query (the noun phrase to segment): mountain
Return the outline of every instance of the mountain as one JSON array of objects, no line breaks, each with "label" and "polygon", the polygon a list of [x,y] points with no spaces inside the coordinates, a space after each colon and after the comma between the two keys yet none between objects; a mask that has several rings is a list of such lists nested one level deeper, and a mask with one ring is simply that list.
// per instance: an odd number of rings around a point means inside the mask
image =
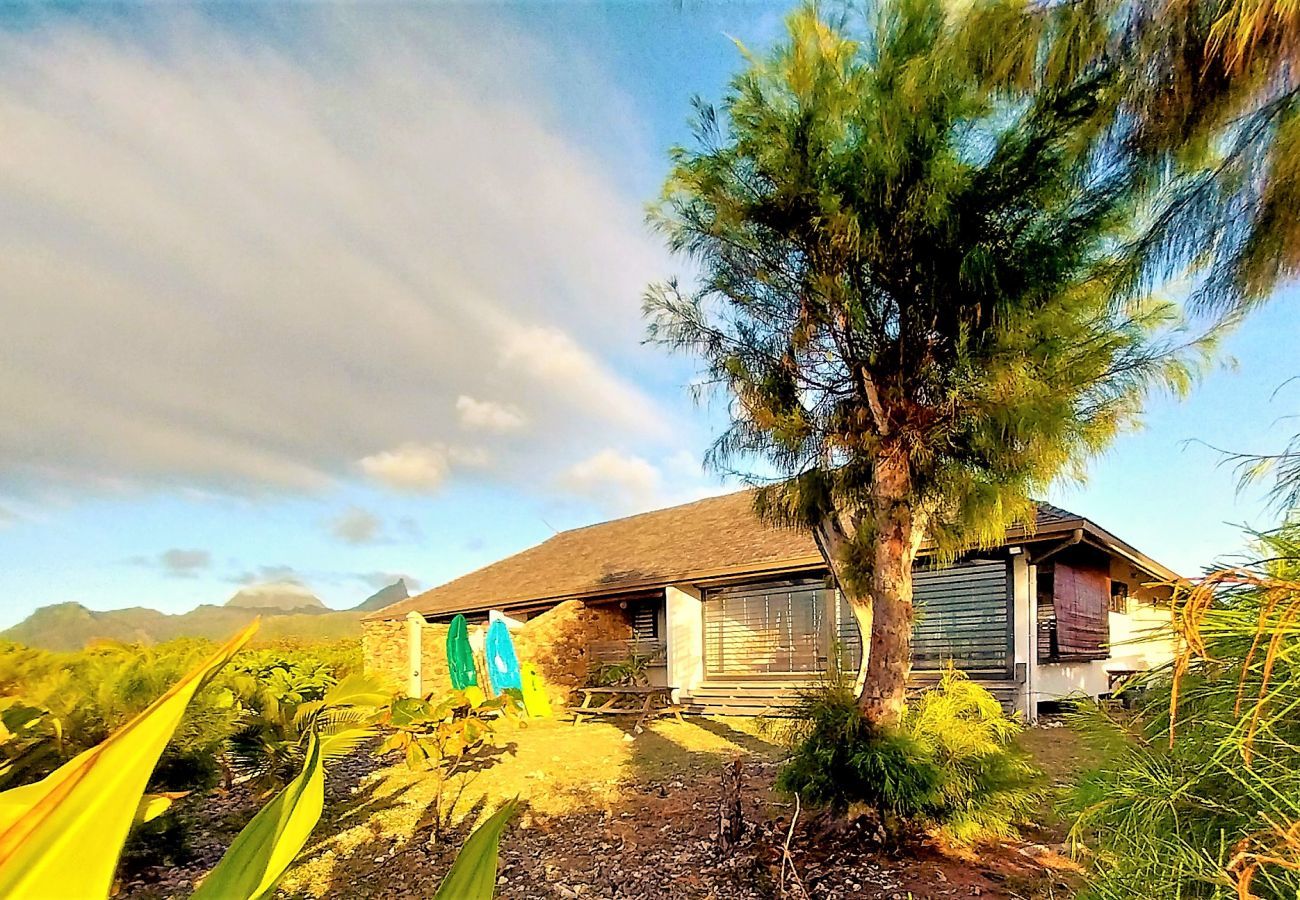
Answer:
[{"label": "mountain", "polygon": [[324,603],[301,584],[291,581],[284,581],[249,586],[241,589],[226,602],[225,606],[229,608],[306,612],[311,611],[330,612]]},{"label": "mountain", "polygon": [[0,633],[0,639],[40,648],[60,651],[77,650],[98,639],[134,643],[156,643],[186,636],[223,641],[259,615],[263,622],[256,637],[258,643],[286,640],[326,641],[360,637],[363,614],[406,597],[406,585],[399,579],[350,610],[331,610],[300,584],[285,582],[257,585],[241,589],[223,605],[204,604],[183,614],[166,614],[150,608],[139,607],[97,612],[72,601],[40,608],[18,624]]},{"label": "mountain", "polygon": [[394,582],[380,589],[361,603],[351,609],[355,612],[372,612],[401,601],[407,599],[410,595],[404,579],[400,578]]}]

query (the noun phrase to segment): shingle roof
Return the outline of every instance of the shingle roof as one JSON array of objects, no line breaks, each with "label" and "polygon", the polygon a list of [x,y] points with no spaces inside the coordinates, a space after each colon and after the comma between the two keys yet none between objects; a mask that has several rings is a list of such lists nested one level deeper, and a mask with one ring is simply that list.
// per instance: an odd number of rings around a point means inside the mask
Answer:
[{"label": "shingle roof", "polygon": [[[414,610],[429,616],[483,610],[577,596],[599,596],[729,575],[777,571],[815,566],[822,560],[811,537],[800,531],[771,527],[759,521],[753,512],[751,491],[741,491],[559,533],[540,544],[376,612],[367,618],[394,619]],[[1035,537],[1065,533],[1083,527],[1131,549],[1081,516],[1048,504],[1040,504]],[[1008,531],[1008,541],[1025,538],[1024,528]]]}]

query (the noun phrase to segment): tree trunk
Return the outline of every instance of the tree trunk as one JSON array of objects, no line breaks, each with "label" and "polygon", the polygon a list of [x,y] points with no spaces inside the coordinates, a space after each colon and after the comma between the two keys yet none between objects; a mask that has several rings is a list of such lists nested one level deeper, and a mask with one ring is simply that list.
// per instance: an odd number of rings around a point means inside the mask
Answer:
[{"label": "tree trunk", "polygon": [[[925,515],[912,504],[910,466],[904,453],[883,453],[876,461],[872,502],[863,513],[871,517],[872,531],[869,571],[850,571],[849,552],[857,533],[851,534],[844,527],[845,517],[838,511],[830,512],[813,531],[818,546],[855,618],[862,639],[863,657],[859,678],[862,686],[858,704],[863,716],[876,725],[892,724],[901,716],[911,664],[913,567],[924,533]],[[854,558],[862,560],[862,553],[853,553]]]},{"label": "tree trunk", "polygon": [[925,518],[912,504],[910,467],[904,453],[893,453],[876,459],[870,514],[872,521],[871,567],[867,584],[869,599],[869,637],[864,633],[865,676],[858,704],[864,718],[876,725],[896,724],[903,712],[906,688],[911,666],[913,615],[913,566],[923,535]]}]

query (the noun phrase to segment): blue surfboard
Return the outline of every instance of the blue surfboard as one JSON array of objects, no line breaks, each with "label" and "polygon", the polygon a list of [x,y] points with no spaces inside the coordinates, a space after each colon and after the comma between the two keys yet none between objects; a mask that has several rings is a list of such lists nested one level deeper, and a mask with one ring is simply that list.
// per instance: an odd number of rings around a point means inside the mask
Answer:
[{"label": "blue surfboard", "polygon": [[485,652],[489,679],[494,692],[498,694],[507,689],[522,691],[522,682],[521,671],[511,635],[505,622],[499,619],[491,622],[487,632]]}]

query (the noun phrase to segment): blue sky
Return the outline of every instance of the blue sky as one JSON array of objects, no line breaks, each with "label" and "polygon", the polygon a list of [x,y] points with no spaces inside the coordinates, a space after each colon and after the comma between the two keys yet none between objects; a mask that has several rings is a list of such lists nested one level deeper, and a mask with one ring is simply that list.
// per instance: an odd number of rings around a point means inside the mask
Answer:
[{"label": "blue sky", "polygon": [[[680,271],[641,220],[666,171],[666,148],[685,139],[690,96],[716,98],[740,61],[732,37],[759,48],[779,35],[783,5],[736,2],[440,6],[142,7],[10,7],[0,39],[0,204],[0,284],[5,284],[6,326],[0,333],[0,626],[50,602],[77,601],[97,610],[139,604],[174,612],[225,599],[246,582],[297,578],[333,606],[350,606],[399,573],[427,587],[534,543],[559,530],[720,490],[697,462],[719,424],[719,411],[691,403],[692,364],[641,345],[640,296],[646,282]],[[1237,363],[1211,371],[1189,401],[1152,400],[1145,431],[1124,437],[1094,465],[1087,486],[1061,486],[1052,496],[1185,573],[1241,547],[1239,524],[1269,524],[1258,492],[1237,495],[1234,478],[1196,438],[1240,450],[1276,450],[1287,437],[1300,386],[1273,390],[1296,373],[1290,349],[1299,314],[1293,289],[1246,322],[1223,348]]]}]

